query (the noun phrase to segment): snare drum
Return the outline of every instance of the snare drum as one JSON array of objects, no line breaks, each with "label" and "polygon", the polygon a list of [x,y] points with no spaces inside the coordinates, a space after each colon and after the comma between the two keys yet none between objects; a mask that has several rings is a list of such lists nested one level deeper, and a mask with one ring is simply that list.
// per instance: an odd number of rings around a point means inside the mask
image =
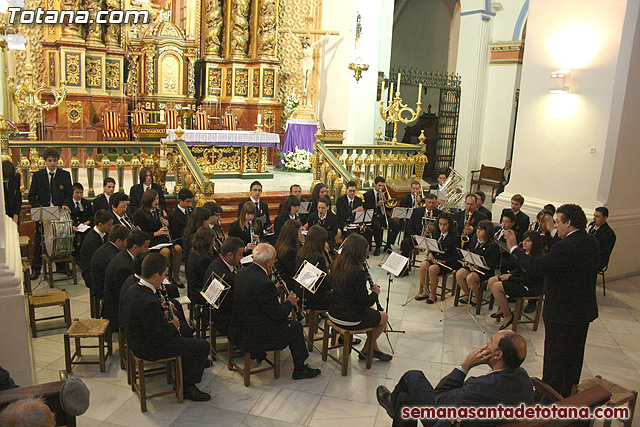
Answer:
[{"label": "snare drum", "polygon": [[47,222],[44,225],[44,240],[46,252],[49,258],[53,260],[66,258],[71,255],[73,248],[73,238],[74,240],[73,223],[69,211],[61,209],[59,215],[60,219]]}]

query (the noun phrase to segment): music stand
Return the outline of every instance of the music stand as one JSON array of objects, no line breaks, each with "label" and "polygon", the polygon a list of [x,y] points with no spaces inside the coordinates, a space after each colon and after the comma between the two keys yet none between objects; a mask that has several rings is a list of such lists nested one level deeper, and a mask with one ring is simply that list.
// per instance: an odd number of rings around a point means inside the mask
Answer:
[{"label": "music stand", "polygon": [[[231,288],[229,284],[224,281],[225,273],[220,278],[213,270],[207,281],[207,284],[200,293],[204,299],[208,302],[209,308],[210,347],[210,356],[212,361],[217,357],[214,353],[214,349],[217,343],[214,339],[213,329],[214,329],[212,312],[213,308],[218,309],[228,294]],[[211,383],[210,385],[209,391],[211,391]],[[206,330],[204,335],[206,338]]]},{"label": "music stand", "polygon": [[48,207],[35,207],[31,208],[31,216],[32,220],[41,222],[44,221],[60,221],[60,214],[61,208],[57,206],[50,206]]},{"label": "music stand", "polygon": [[312,204],[312,202],[308,201],[300,201],[300,206],[298,212],[298,214],[302,215],[310,213],[310,208]]},{"label": "music stand", "polygon": [[373,209],[370,209],[361,211],[355,213],[354,217],[353,224],[364,224],[371,223],[373,218],[374,211]]},{"label": "music stand", "polygon": [[[396,277],[399,277],[409,260],[408,258],[394,252],[392,252],[387,259],[380,267],[387,272],[388,286],[385,307],[385,312],[389,315],[390,288],[393,281],[392,275]],[[394,330],[390,322],[390,317],[387,324],[387,326],[384,331],[393,354],[395,354],[393,347],[390,341],[389,334],[390,332],[399,333],[404,333],[407,331],[401,330]]]}]

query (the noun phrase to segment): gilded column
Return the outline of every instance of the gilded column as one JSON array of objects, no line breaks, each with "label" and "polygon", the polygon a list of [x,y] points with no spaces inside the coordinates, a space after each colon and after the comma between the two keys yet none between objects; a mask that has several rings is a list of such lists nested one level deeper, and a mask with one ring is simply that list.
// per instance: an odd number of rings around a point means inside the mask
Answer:
[{"label": "gilded column", "polygon": [[249,0],[231,0],[231,15],[230,38],[230,50],[231,56],[240,57],[246,57],[249,37]]},{"label": "gilded column", "polygon": [[[82,30],[80,24],[76,23],[68,23],[63,26],[62,32],[63,38],[67,39],[78,40],[82,40]],[[83,9],[82,0],[62,0],[61,5],[61,10],[72,11],[77,11]]]},{"label": "gilded column", "polygon": [[276,54],[277,38],[277,28],[278,6],[277,0],[260,0],[259,5],[258,26],[258,56],[262,58],[274,58]]},{"label": "gilded column", "polygon": [[[117,24],[110,24],[107,26],[106,37],[106,44],[112,46],[119,46],[120,42],[119,38],[121,25]],[[117,10],[121,10],[121,4],[120,0],[106,0],[106,4],[108,12],[112,12]]]},{"label": "gilded column", "polygon": [[102,44],[103,26],[95,21],[98,12],[102,10],[103,6],[102,0],[87,0],[86,5],[87,9],[90,14],[90,24],[88,24],[88,30],[86,40],[91,43],[98,44]]},{"label": "gilded column", "polygon": [[206,0],[205,5],[203,24],[203,33],[204,49],[205,55],[212,55],[219,57],[222,51],[221,32],[223,24],[222,11],[220,0]]}]

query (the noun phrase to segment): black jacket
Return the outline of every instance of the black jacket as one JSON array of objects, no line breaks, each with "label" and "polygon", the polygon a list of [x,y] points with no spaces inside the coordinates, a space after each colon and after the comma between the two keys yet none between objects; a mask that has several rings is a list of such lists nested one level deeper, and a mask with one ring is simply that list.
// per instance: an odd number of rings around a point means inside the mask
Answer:
[{"label": "black jacket", "polygon": [[615,245],[616,240],[616,236],[614,232],[611,228],[608,223],[605,222],[599,229],[591,228],[589,230],[589,234],[595,237],[599,244],[600,252],[600,261],[598,267],[599,270],[601,270],[608,265],[611,253]]},{"label": "black jacket", "polygon": [[91,287],[91,295],[98,295],[102,300],[104,289],[104,282],[106,270],[110,262],[119,252],[118,248],[111,242],[107,242],[99,247],[95,252],[91,258],[90,265]]},{"label": "black jacket", "polygon": [[20,215],[22,207],[22,195],[20,191],[21,176],[18,174],[14,174],[14,176],[4,183],[5,212],[9,217],[13,218],[13,215]]},{"label": "black jacket", "polygon": [[[512,226],[513,230],[522,235],[528,230],[530,223],[530,219],[525,213],[520,210],[515,216],[515,224]],[[502,217],[506,211],[514,212],[510,208],[506,208],[502,211],[500,219],[502,219]]]},{"label": "black jacket", "polygon": [[103,210],[111,211],[110,207],[109,202],[104,194],[105,193],[102,193],[94,198],[93,203],[93,209],[96,213],[99,209],[105,209]]},{"label": "black jacket", "polygon": [[[251,243],[251,235],[249,231],[246,227],[240,230],[239,220],[235,220],[230,226],[228,234],[229,237],[237,237],[243,240],[246,245]],[[261,227],[258,221],[257,227],[253,230],[257,236],[261,234]]]},{"label": "black jacket", "polygon": [[[130,198],[130,212],[136,212],[140,206],[141,200],[144,193],[144,189],[143,184],[139,183],[131,187],[129,196]],[[166,203],[162,187],[158,184],[152,182],[151,189],[155,190],[158,194],[159,198],[159,207],[165,211],[167,210]]]},{"label": "black jacket", "polygon": [[[262,216],[266,216],[266,222],[264,225],[265,228],[268,228],[271,224],[269,212],[269,208],[267,203],[261,200],[260,199],[259,204],[260,207],[256,215],[256,219]],[[254,203],[249,197],[247,199],[241,202],[238,206],[237,217],[239,218],[240,213],[244,204],[248,201]]]},{"label": "black jacket", "polygon": [[[434,257],[440,261],[445,263],[446,265],[455,269],[460,265],[456,263],[459,257],[457,250],[461,242],[459,234],[453,231],[449,231],[440,244],[443,253],[434,253]],[[433,238],[437,240],[440,238],[440,233],[439,229],[434,230]]]},{"label": "black jacket", "polygon": [[477,246],[477,240],[475,234],[465,246],[465,249],[471,251],[471,252],[484,257],[486,265],[489,267],[489,272],[491,275],[499,264],[500,260],[500,250],[498,245],[494,242],[488,243],[483,243]]},{"label": "black jacket", "polygon": [[[462,234],[466,220],[466,210],[461,210],[454,215],[454,219],[456,223],[458,233]],[[480,212],[476,210],[473,213],[471,217],[470,223],[474,230],[473,234],[474,236],[477,229],[477,225],[480,221],[488,219],[485,215]]]},{"label": "black jacket", "polygon": [[[176,208],[170,213],[168,217],[169,225],[169,230],[174,241],[181,239],[187,223],[188,217],[184,214],[180,208],[176,206]],[[188,207],[187,210],[191,216],[192,211],[192,207]]]},{"label": "black jacket", "polygon": [[[50,206],[50,197],[48,168],[45,168],[33,173],[32,179],[28,197],[30,203],[32,207],[43,207]],[[53,192],[52,196],[53,206],[58,206],[69,205],[73,193],[70,173],[57,167],[53,180],[52,186]]]},{"label": "black jacket", "polygon": [[332,292],[328,272],[327,261],[324,255],[312,254],[305,259],[304,259],[297,255],[295,262],[296,272],[305,260],[318,268],[327,274],[316,288],[316,292],[312,293],[305,289],[301,295],[304,299],[305,308],[308,309],[323,310],[327,310],[330,305]]},{"label": "black jacket", "polygon": [[328,211],[326,216],[322,224],[320,224],[317,210],[311,213],[307,217],[307,222],[309,229],[314,225],[320,225],[327,231],[328,235],[328,242],[331,248],[335,248],[336,244],[335,238],[339,229],[339,221],[337,216],[332,212]]},{"label": "black jacket", "polygon": [[67,205],[70,209],[70,213],[73,223],[73,225],[77,227],[79,224],[84,223],[88,221],[90,222],[90,226],[94,225],[94,216],[95,212],[90,202],[83,197],[80,201],[83,210],[81,211],[77,209],[75,200],[72,199]]},{"label": "black jacket", "polygon": [[209,265],[204,275],[204,281],[207,282],[211,276],[212,272],[214,272],[231,287],[220,305],[219,309],[212,309],[211,316],[214,327],[223,334],[227,334],[229,325],[231,322],[235,282],[235,277],[236,273],[232,272],[221,258],[217,256]]},{"label": "black jacket", "polygon": [[401,198],[398,205],[400,207],[414,207],[414,203],[412,193],[409,193]]},{"label": "black jacket", "polygon": [[492,219],[492,212],[485,207],[486,206],[482,206],[476,210],[484,214],[487,218],[487,219],[491,221]]},{"label": "black jacket", "polygon": [[149,235],[150,241],[150,247],[154,246],[161,243],[169,243],[169,237],[164,235],[158,236],[154,236],[154,233],[162,228],[162,224],[159,218],[156,219],[153,215],[147,216],[141,208],[135,212],[133,219],[134,224],[140,228],[143,231]]},{"label": "black jacket", "polygon": [[132,230],[134,226],[135,227],[133,219],[125,212],[124,217],[127,222],[120,221],[116,215],[114,214],[113,210],[109,210],[112,215],[113,221],[113,225],[119,224],[125,226],[127,229]]},{"label": "black jacket", "polygon": [[[131,287],[137,285],[139,282],[139,277],[132,273],[123,283],[120,291],[118,311],[118,319],[124,319],[124,306],[126,295]],[[123,321],[119,321],[119,327],[124,329]]]},{"label": "black jacket", "polygon": [[382,217],[384,213],[383,212],[385,208],[384,206],[377,206],[376,197],[377,193],[373,188],[364,193],[364,206],[365,210],[374,209],[374,217]]},{"label": "black jacket", "polygon": [[[105,242],[107,235],[103,239],[93,228],[88,231],[86,236],[84,239],[76,257],[78,266],[83,270],[81,271],[89,270],[91,266],[91,260],[93,255]],[[91,283],[89,283],[87,287],[91,287]]]},{"label": "black jacket", "polygon": [[286,283],[290,291],[296,292],[296,294],[301,295],[301,291],[299,289],[300,285],[293,279],[293,277],[297,271],[296,268],[296,256],[297,252],[294,248],[290,248],[283,257],[278,256],[276,261],[275,266],[280,276]]},{"label": "black jacket", "polygon": [[[337,215],[339,222],[339,227],[341,228],[348,224],[352,222],[354,216],[351,209],[349,209],[349,201],[347,195],[343,195],[337,199],[336,203]],[[363,205],[362,199],[355,195],[353,203],[353,210]]]},{"label": "black jacket", "polygon": [[517,269],[510,271],[511,276],[509,281],[521,284],[531,291],[531,295],[541,295],[543,291],[544,276],[538,271],[534,273],[531,269],[531,265],[533,259],[530,255],[526,254],[519,256]]},{"label": "black jacket", "polygon": [[213,258],[210,254],[202,253],[195,254],[191,253],[186,263],[185,270],[189,298],[193,303],[200,304],[205,304],[206,302],[200,294],[204,285],[208,278],[205,273]]},{"label": "black jacket", "polygon": [[239,270],[235,278],[233,301],[232,331],[229,332],[235,339],[234,343],[238,345],[243,351],[256,352],[281,349],[287,346],[291,336],[288,318],[292,310],[292,305],[288,300],[281,304],[278,300],[278,294],[274,283],[259,265],[253,263]]},{"label": "black jacket", "polygon": [[[584,230],[577,230],[554,245],[548,253],[531,261],[530,270],[533,274],[544,274],[544,282],[545,306],[543,313],[544,322],[567,324],[582,324],[590,322],[598,317],[598,312],[596,296],[596,284],[598,265],[600,259],[599,246],[595,238],[591,236]],[[523,249],[517,247],[512,253],[519,263],[523,262],[525,253]]]},{"label": "black jacket", "polygon": [[112,330],[118,330],[119,324],[119,300],[121,288],[124,282],[130,275],[134,273],[133,266],[133,259],[127,250],[123,250],[114,257],[110,262],[106,270],[105,274],[102,318],[109,319]]},{"label": "black jacket", "polygon": [[365,271],[361,269],[355,269],[348,272],[346,281],[347,285],[343,291],[338,291],[334,289],[333,298],[333,303],[328,313],[333,317],[340,320],[354,322],[361,321],[364,315],[364,311],[369,308],[378,301],[378,295],[374,292],[369,293],[367,279]]},{"label": "black jacket", "polygon": [[292,218],[287,214],[278,214],[274,219],[273,223],[274,225],[274,239],[278,240],[277,239],[281,230],[286,221]]},{"label": "black jacket", "polygon": [[[426,207],[416,207],[412,212],[411,216],[407,222],[406,231],[406,236],[417,235],[421,235],[422,230],[423,226],[423,219],[426,215]],[[436,221],[434,228],[434,233],[438,228],[437,217],[442,213],[439,209],[435,208],[432,212],[432,216]]]}]

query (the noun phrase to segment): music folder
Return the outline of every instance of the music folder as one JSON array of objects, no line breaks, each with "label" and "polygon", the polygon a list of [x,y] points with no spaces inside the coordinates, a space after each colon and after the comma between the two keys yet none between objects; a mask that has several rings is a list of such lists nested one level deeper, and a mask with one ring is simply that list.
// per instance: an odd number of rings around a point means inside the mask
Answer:
[{"label": "music folder", "polygon": [[427,242],[425,237],[418,235],[413,235],[414,245],[414,247],[420,249],[424,250],[428,250]]},{"label": "music folder", "polygon": [[442,253],[444,253],[441,248],[440,243],[436,239],[430,238],[425,238],[426,243],[428,247],[429,252]]},{"label": "music folder", "polygon": [[408,219],[412,216],[413,208],[411,207],[395,207],[393,210],[392,214],[392,218],[397,219]]},{"label": "music folder", "polygon": [[484,257],[463,249],[457,248],[458,252],[462,259],[458,262],[463,262],[465,261],[471,264],[475,267],[483,269],[488,271],[489,267],[486,264]]},{"label": "music folder", "polygon": [[309,291],[314,294],[317,290],[322,281],[327,274],[321,270],[314,265],[305,260],[301,266],[296,274],[293,278],[302,286]]},{"label": "music folder", "polygon": [[298,214],[302,215],[307,214],[310,212],[310,209],[312,202],[308,201],[300,201],[300,206],[298,212]]}]

